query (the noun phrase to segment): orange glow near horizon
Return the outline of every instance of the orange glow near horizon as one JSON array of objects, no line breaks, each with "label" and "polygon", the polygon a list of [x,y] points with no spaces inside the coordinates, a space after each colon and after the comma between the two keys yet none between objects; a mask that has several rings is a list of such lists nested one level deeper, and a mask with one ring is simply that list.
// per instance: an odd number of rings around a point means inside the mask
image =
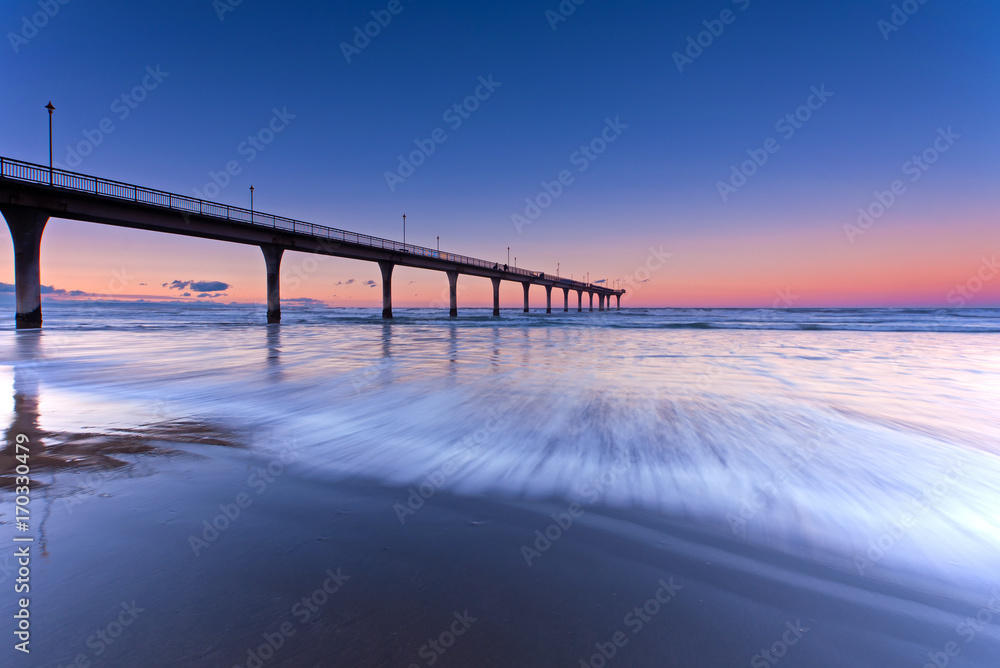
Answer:
[{"label": "orange glow near horizon", "polygon": [[[622,307],[745,307],[960,306],[957,288],[966,286],[966,306],[1000,306],[1000,277],[981,280],[1000,246],[1000,235],[988,225],[968,225],[962,235],[934,229],[884,225],[849,243],[838,223],[829,227],[769,235],[751,231],[722,238],[691,236],[663,244],[633,239],[618,239],[612,244],[583,242],[558,248],[563,259],[582,258],[580,264],[601,268],[613,285],[617,278],[627,290]],[[42,245],[42,284],[60,290],[85,292],[76,299],[165,300],[198,300],[197,293],[163,287],[175,281],[222,281],[232,287],[207,300],[223,303],[263,303],[265,294],[264,260],[256,247],[71,221],[50,220]],[[381,305],[381,277],[376,263],[288,252],[282,263],[282,300],[316,300],[331,306],[377,307]],[[393,306],[444,308],[447,302],[447,283],[443,273],[397,266],[393,280]],[[460,277],[459,307],[490,307],[492,286],[486,278]],[[13,254],[10,238],[5,234],[0,246],[0,282],[13,283]],[[505,281],[501,289],[501,307],[514,309],[523,303],[521,286]],[[531,308],[545,307],[545,290],[538,285],[531,290]],[[672,255],[660,266],[649,248],[661,248]],[[554,309],[562,309],[563,292],[556,288],[552,297]],[[576,293],[570,293],[570,308],[576,308]],[[75,297],[59,293],[61,300]]]}]

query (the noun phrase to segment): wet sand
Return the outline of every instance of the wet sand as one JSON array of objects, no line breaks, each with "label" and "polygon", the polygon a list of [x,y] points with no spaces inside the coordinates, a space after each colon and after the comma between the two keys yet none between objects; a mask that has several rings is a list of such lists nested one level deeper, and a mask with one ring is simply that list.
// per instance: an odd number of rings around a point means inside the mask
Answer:
[{"label": "wet sand", "polygon": [[[0,460],[0,527],[13,535],[13,443],[17,433],[30,436],[32,472],[31,656],[15,653],[11,635],[0,651],[1,666],[210,666],[256,668],[273,666],[530,667],[924,666],[993,668],[1000,665],[1000,599],[995,511],[998,494],[995,335],[935,335],[916,340],[888,333],[736,333],[543,325],[327,323],[221,331],[212,320],[202,328],[149,329],[143,319],[119,328],[7,334],[0,338],[0,377],[14,392]],[[9,620],[16,604],[14,544],[6,537],[0,547],[0,615]],[[939,485],[942,490],[916,524],[892,535],[899,521]],[[881,540],[887,547],[861,575],[854,561]],[[747,531],[735,531],[727,517],[745,512]],[[942,477],[954,462],[963,469],[957,481]]]},{"label": "wet sand", "polygon": [[[994,628],[967,644],[956,632],[969,606],[931,593],[858,577],[708,534],[648,514],[584,507],[564,531],[550,528],[571,514],[565,502],[518,502],[481,496],[464,498],[438,490],[401,524],[397,504],[407,504],[408,490],[359,481],[335,483],[311,479],[307,466],[226,447],[162,442],[175,456],[155,459],[154,472],[140,477],[108,477],[81,495],[39,497],[46,507],[46,557],[34,563],[32,665],[183,666],[759,666],[921,666],[953,640],[962,650],[948,665],[988,666],[999,648]],[[536,529],[557,538],[545,549],[525,556],[524,545],[538,549]],[[61,474],[57,487],[70,490],[82,472]],[[134,455],[130,467],[155,455]],[[206,531],[205,520],[222,530]]]}]

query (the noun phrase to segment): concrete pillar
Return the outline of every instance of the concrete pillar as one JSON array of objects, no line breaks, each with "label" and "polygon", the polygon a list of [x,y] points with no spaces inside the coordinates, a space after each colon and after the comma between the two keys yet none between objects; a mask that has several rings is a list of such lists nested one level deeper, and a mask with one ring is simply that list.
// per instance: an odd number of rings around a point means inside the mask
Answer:
[{"label": "concrete pillar", "polygon": [[593,307],[593,300],[594,294],[593,292],[589,292],[589,308],[590,312],[593,312],[594,308]]},{"label": "concrete pillar", "polygon": [[267,279],[267,324],[280,323],[281,318],[280,297],[280,265],[284,248],[265,243],[261,248],[265,259]]},{"label": "concrete pillar", "polygon": [[458,313],[457,308],[457,289],[458,271],[447,271],[446,273],[449,281],[450,299],[450,317],[457,317]]},{"label": "concrete pillar", "polygon": [[393,270],[395,266],[393,262],[385,261],[378,262],[382,277],[383,307],[383,313],[382,317],[385,319],[392,319],[391,280]]},{"label": "concrete pillar", "polygon": [[527,282],[523,283],[524,297],[524,313],[529,313],[529,293],[530,283]]},{"label": "concrete pillar", "polygon": [[491,278],[493,286],[493,316],[500,316],[499,297],[499,291],[501,279],[499,278]]},{"label": "concrete pillar", "polygon": [[598,294],[599,306],[599,311],[604,311],[605,309],[605,296],[602,292]]},{"label": "concrete pillar", "polygon": [[569,288],[563,288],[564,292],[564,312],[569,312],[569,292],[570,292]]},{"label": "concrete pillar", "polygon": [[583,292],[582,290],[578,290],[578,312],[582,312],[582,300]]},{"label": "concrete pillar", "polygon": [[621,311],[620,310],[620,301],[621,295],[619,294],[616,295],[617,305],[617,310]]},{"label": "concrete pillar", "polygon": [[552,285],[545,285],[546,295],[546,313],[550,315],[552,311],[551,308],[551,299]]},{"label": "concrete pillar", "polygon": [[42,326],[40,269],[40,247],[42,235],[49,215],[30,209],[4,207],[1,211],[7,223],[13,240],[16,305],[16,314],[15,321],[17,329],[38,328]]}]

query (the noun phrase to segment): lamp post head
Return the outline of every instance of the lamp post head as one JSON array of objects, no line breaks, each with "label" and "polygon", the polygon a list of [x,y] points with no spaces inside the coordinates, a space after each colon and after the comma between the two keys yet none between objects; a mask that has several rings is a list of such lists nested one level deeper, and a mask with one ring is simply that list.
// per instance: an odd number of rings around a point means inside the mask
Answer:
[{"label": "lamp post head", "polygon": [[48,111],[50,115],[51,115],[55,108],[50,100],[47,105],[45,107]]}]

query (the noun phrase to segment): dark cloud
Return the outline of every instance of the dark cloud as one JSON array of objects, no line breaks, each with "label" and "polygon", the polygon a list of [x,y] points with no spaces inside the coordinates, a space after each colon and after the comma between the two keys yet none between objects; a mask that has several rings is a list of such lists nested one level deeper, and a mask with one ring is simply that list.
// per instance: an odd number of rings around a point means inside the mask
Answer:
[{"label": "dark cloud", "polygon": [[342,285],[350,285],[356,282],[356,279],[352,278],[345,281],[339,281],[333,285],[339,286]]},{"label": "dark cloud", "polygon": [[222,292],[229,289],[231,286],[227,283],[219,281],[202,281],[200,282],[192,282],[190,285],[190,289],[195,291],[214,292]]},{"label": "dark cloud", "polygon": [[364,285],[371,287],[376,287],[377,283],[373,280],[369,280],[364,283]]},{"label": "dark cloud", "polygon": [[210,297],[212,296],[208,293],[201,293],[197,295],[197,298],[203,298]]},{"label": "dark cloud", "polygon": [[196,292],[222,292],[229,289],[231,285],[227,283],[219,281],[185,281],[175,280],[168,284],[164,283],[161,287],[168,287],[172,289],[182,290],[189,289]]},{"label": "dark cloud", "polygon": [[181,295],[185,297],[189,297],[193,294],[189,292],[186,292]]},{"label": "dark cloud", "polygon": [[298,297],[300,298],[283,299],[282,302],[305,304],[317,304],[322,305],[326,303],[324,301],[312,298]]},{"label": "dark cloud", "polygon": [[[42,285],[40,288],[40,293],[47,295],[72,296],[88,296],[91,294],[81,290],[75,290],[69,291],[51,286],[46,286]],[[0,282],[0,293],[15,293],[16,289],[15,285]]]}]

